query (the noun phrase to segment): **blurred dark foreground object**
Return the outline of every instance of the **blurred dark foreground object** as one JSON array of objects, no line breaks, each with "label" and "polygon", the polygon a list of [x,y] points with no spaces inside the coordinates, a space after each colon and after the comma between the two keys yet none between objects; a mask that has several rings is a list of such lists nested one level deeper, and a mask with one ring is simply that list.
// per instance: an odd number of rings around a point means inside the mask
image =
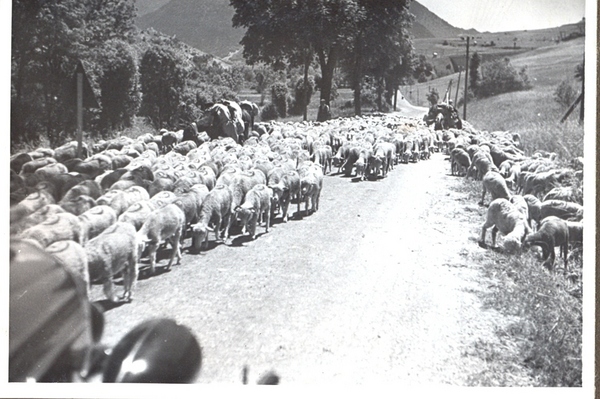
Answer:
[{"label": "blurred dark foreground object", "polygon": [[104,323],[102,312],[87,300],[83,281],[71,273],[55,258],[33,243],[11,239],[10,248],[9,373],[9,382],[87,382],[101,375],[103,382],[183,383],[189,383],[194,381],[201,367],[202,353],[200,345],[189,329],[169,319],[152,319],[137,326],[124,337],[111,349],[99,345]]}]

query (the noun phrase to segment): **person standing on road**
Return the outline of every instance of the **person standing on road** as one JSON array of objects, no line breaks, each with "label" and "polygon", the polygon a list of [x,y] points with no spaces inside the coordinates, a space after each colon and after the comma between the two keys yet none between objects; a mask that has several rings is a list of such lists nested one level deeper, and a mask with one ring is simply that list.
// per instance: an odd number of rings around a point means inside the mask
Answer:
[{"label": "person standing on road", "polygon": [[331,118],[331,114],[329,105],[326,103],[325,99],[321,99],[321,102],[318,110],[317,119],[318,122],[322,122],[330,119]]}]

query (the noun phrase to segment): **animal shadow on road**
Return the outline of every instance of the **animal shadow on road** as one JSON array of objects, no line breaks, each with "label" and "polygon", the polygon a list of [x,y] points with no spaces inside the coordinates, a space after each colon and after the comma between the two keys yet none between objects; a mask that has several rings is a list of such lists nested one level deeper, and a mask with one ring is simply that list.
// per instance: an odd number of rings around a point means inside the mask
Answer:
[{"label": "animal shadow on road", "polygon": [[117,308],[129,302],[124,301],[116,302],[111,302],[111,301],[107,299],[102,299],[104,300],[100,300],[93,302],[93,303],[99,307],[103,313],[115,308]]},{"label": "animal shadow on road", "polygon": [[[232,239],[230,246],[233,247],[241,247],[245,246],[242,244],[253,241],[250,235],[246,233],[247,234],[236,236],[236,237]],[[263,233],[262,234],[258,234],[257,233],[256,238],[260,237]]]}]

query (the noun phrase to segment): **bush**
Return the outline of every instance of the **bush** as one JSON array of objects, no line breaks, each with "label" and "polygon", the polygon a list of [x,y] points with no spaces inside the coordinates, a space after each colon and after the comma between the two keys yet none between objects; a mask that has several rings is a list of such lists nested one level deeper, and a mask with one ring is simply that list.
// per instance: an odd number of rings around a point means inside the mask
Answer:
[{"label": "bush", "polygon": [[279,115],[277,109],[277,107],[272,103],[268,103],[268,104],[264,106],[261,110],[260,115],[262,121],[268,121],[278,119]]},{"label": "bush", "polygon": [[285,83],[278,82],[271,85],[271,93],[272,103],[276,108],[278,116],[285,118],[287,115],[287,107],[288,89]]},{"label": "bush", "polygon": [[475,91],[475,96],[483,98],[488,97],[504,93],[530,89],[531,85],[525,67],[518,71],[511,65],[509,60],[506,58],[503,60],[497,60],[482,64],[483,71],[482,75],[484,76],[481,80]]},{"label": "bush", "polygon": [[573,86],[567,81],[563,80],[556,89],[554,93],[554,97],[555,101],[565,108],[569,107],[573,103],[577,97],[577,93]]}]

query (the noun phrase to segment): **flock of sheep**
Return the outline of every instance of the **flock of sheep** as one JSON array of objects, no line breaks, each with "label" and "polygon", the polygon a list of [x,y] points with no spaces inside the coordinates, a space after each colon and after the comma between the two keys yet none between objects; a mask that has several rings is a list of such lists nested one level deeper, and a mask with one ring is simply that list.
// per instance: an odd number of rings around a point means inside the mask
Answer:
[{"label": "flock of sheep", "polygon": [[286,222],[290,216],[289,204],[296,203],[296,215],[300,216],[303,203],[305,216],[318,210],[324,176],[335,167],[346,176],[354,175],[358,180],[382,178],[398,163],[426,160],[434,149],[435,134],[421,123],[396,116],[378,116],[333,120],[322,123],[258,123],[249,138],[242,145],[229,138],[210,139],[200,134],[193,140],[184,140],[183,131],[144,134],[136,138],[120,137],[81,148],[85,156],[77,158],[77,142],[70,142],[55,149],[43,148],[11,156],[11,192],[10,227],[11,239],[29,240],[59,259],[70,269],[82,277],[88,290],[91,282],[102,282],[107,299],[116,303],[119,299],[115,293],[113,280],[118,275],[122,275],[124,291],[121,300],[131,301],[142,259],[148,258],[150,274],[155,273],[157,249],[168,242],[172,249],[167,269],[181,260],[183,238],[192,237],[189,253],[201,252],[212,234],[216,242],[227,241],[233,223],[254,240],[261,225],[267,233],[274,216]]},{"label": "flock of sheep", "polygon": [[84,280],[88,290],[91,282],[103,283],[105,296],[114,303],[119,300],[114,291],[113,278],[122,275],[124,292],[120,300],[131,301],[142,258],[148,258],[150,274],[155,273],[157,249],[168,242],[172,249],[167,268],[182,258],[182,243],[187,236],[192,238],[188,253],[196,253],[204,249],[211,234],[216,242],[228,241],[231,226],[236,224],[254,240],[261,224],[267,233],[274,217],[288,221],[291,203],[297,203],[296,215],[301,215],[301,203],[306,215],[318,210],[324,176],[336,168],[338,173],[360,180],[383,178],[397,165],[429,159],[432,152],[447,151],[450,156],[452,174],[462,174],[483,180],[482,204],[488,191],[492,197],[481,238],[484,247],[486,230],[492,226],[492,246],[498,230],[504,235],[504,246],[507,251],[517,251],[523,244],[542,246],[548,268],[554,264],[554,246],[561,246],[566,264],[568,244],[582,241],[581,164],[574,168],[559,167],[555,157],[538,154],[527,158],[520,149],[518,135],[478,132],[468,126],[461,130],[433,131],[421,121],[393,115],[375,115],[363,117],[336,119],[321,123],[257,123],[248,139],[242,145],[229,138],[210,139],[205,135],[186,141],[182,131],[144,134],[136,138],[120,137],[83,147],[84,159],[77,157],[77,142],[71,142],[55,149],[43,148],[11,156],[11,190],[10,237],[31,241],[59,259]]},{"label": "flock of sheep", "polygon": [[496,247],[496,237],[498,230],[504,235],[503,246],[506,253],[516,253],[525,247],[538,246],[542,249],[543,265],[549,269],[554,271],[555,256],[555,247],[560,247],[566,272],[569,246],[580,249],[583,241],[583,158],[574,159],[568,165],[559,161],[554,153],[537,152],[531,156],[525,156],[520,147],[520,135],[506,132],[470,132],[451,129],[445,133],[447,146],[450,156],[452,174],[464,174],[467,178],[472,177],[482,182],[482,197],[479,204],[483,205],[488,192],[492,200],[488,207],[486,220],[483,225],[479,245],[487,249],[486,232],[492,226],[492,247]]}]

